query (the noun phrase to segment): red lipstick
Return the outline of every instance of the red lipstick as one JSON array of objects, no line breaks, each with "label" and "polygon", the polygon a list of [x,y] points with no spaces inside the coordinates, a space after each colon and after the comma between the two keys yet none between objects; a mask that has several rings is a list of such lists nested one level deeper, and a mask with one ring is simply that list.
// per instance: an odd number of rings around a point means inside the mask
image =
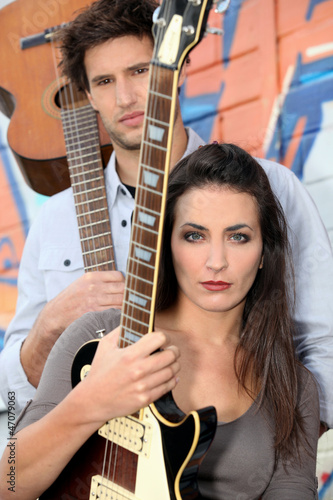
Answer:
[{"label": "red lipstick", "polygon": [[210,280],[212,281],[201,282],[201,285],[206,289],[210,291],[222,291],[227,289],[231,287],[231,283],[229,283],[221,281],[214,281]]}]

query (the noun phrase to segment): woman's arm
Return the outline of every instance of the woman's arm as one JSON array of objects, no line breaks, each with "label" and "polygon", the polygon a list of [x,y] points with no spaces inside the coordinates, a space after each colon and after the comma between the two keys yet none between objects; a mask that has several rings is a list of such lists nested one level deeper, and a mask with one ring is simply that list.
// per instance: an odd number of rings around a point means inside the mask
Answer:
[{"label": "woman's arm", "polygon": [[288,462],[284,468],[280,459],[271,480],[265,492],[262,497],[262,500],[313,500],[317,498],[316,459],[320,423],[319,410],[319,400],[317,387],[312,375],[302,368],[303,374],[301,380],[301,387],[299,399],[299,409],[303,418],[305,434],[308,444],[305,443],[302,435],[299,452],[300,452],[301,463],[298,462],[294,463]]},{"label": "woman's arm", "polygon": [[[125,349],[118,349],[118,341],[119,329],[103,338],[100,342],[88,376],[81,382],[51,411],[40,420],[23,429],[15,436],[16,462],[16,481],[15,490],[17,497],[21,500],[36,498],[51,485],[74,454],[89,437],[110,418],[131,414],[155,400],[175,387],[177,380],[175,376],[179,369],[178,357],[179,353],[175,346],[169,346],[165,335],[161,332],[146,335],[137,343]],[[7,447],[0,463],[0,476],[5,478],[9,470],[10,449]],[[12,493],[8,488],[9,484],[2,482],[0,489],[0,498],[4,500],[13,498]],[[52,356],[52,363],[57,363],[57,356]]]}]

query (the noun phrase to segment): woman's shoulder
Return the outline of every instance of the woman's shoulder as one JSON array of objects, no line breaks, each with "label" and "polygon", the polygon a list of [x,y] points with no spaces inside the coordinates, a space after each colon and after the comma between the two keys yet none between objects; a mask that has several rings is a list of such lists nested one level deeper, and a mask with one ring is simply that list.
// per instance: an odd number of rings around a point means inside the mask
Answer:
[{"label": "woman's shoulder", "polygon": [[298,389],[298,404],[301,409],[305,405],[313,405],[312,409],[317,411],[319,414],[319,398],[318,385],[314,375],[303,365],[299,362],[297,365]]}]

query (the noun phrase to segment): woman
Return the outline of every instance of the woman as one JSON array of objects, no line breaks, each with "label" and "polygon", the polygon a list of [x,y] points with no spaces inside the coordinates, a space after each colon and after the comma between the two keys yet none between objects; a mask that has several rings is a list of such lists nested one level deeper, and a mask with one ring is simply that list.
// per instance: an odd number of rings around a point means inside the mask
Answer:
[{"label": "woman", "polygon": [[[319,425],[318,395],[312,376],[295,360],[292,339],[293,330],[289,309],[292,299],[287,293],[286,284],[292,273],[287,263],[287,235],[285,221],[263,170],[252,157],[236,146],[215,144],[202,147],[177,165],[170,176],[155,323],[157,333],[145,335],[142,339],[126,349],[117,348],[119,329],[101,340],[88,376],[71,391],[70,372],[73,356],[82,343],[96,337],[97,331],[119,325],[119,311],[111,310],[86,315],[68,328],[51,352],[36,397],[20,418],[16,443],[18,499],[35,498],[53,482],[78,448],[108,419],[133,413],[171,390],[177,404],[185,413],[210,405],[215,406],[219,423],[214,441],[200,468],[199,485],[203,498],[224,500],[277,499],[309,500],[316,498],[315,462]],[[1,473],[7,472],[9,457],[5,453],[1,463]],[[3,484],[0,488],[0,498],[12,498]]]}]

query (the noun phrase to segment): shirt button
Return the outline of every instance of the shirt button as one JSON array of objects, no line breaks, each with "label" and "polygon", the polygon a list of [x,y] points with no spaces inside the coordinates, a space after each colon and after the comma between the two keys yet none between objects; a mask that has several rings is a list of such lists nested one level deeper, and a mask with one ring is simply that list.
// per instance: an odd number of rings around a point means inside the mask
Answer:
[{"label": "shirt button", "polygon": [[67,267],[70,266],[71,262],[69,259],[67,259],[64,261],[64,265]]},{"label": "shirt button", "polygon": [[121,225],[124,227],[128,226],[127,225],[127,221],[126,220],[122,220]]}]

